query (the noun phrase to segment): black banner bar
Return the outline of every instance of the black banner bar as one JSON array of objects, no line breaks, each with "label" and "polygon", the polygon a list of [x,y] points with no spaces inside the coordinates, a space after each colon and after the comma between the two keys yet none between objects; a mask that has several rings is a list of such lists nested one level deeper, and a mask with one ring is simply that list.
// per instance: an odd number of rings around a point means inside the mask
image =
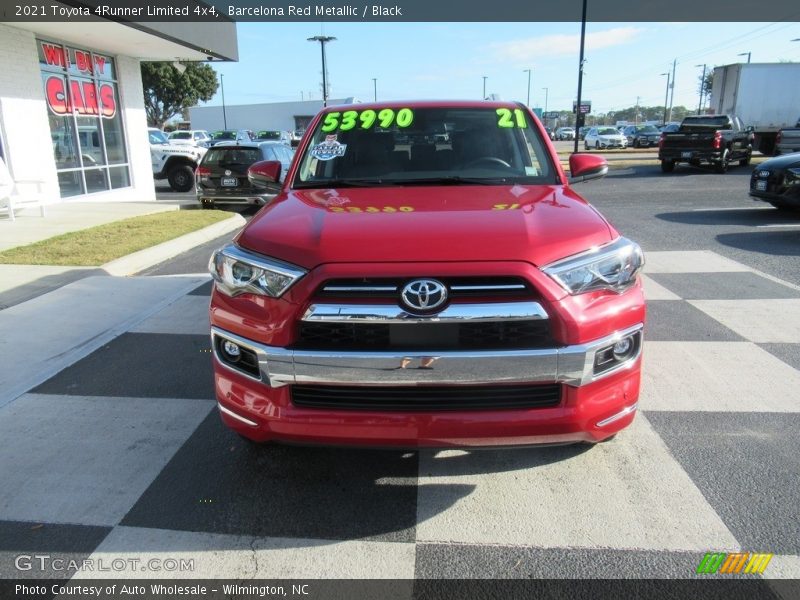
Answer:
[{"label": "black banner bar", "polygon": [[[240,21],[287,22],[575,22],[581,21],[581,0],[435,0],[278,0],[60,0],[0,0],[0,22],[34,22],[39,21],[76,22],[100,19],[147,22],[235,20]],[[589,0],[587,20],[594,22],[745,22],[800,21],[800,4],[795,0],[707,0],[701,3],[694,0],[671,0],[667,2],[640,0]]]}]

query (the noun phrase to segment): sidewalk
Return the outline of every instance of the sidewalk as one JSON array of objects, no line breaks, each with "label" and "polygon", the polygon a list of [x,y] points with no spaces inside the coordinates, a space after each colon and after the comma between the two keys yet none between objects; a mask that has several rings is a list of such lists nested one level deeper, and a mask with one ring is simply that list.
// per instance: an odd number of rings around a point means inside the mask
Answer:
[{"label": "sidewalk", "polygon": [[[98,267],[76,267],[33,265],[0,265],[0,311],[33,299],[90,276],[128,276],[173,257],[198,245],[232,232],[244,224],[244,218],[231,212],[231,218],[202,229],[115,260]],[[162,202],[96,203],[66,203],[47,206],[47,217],[41,217],[38,208],[21,210],[13,222],[8,219],[0,219],[0,251],[14,247],[28,244],[66,233],[142,215],[178,210],[186,203],[179,200]]]}]

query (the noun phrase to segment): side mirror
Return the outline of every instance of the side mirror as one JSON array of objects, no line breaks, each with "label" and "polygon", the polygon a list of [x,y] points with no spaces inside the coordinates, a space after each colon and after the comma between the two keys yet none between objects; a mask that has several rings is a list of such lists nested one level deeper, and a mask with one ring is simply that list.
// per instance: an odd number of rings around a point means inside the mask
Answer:
[{"label": "side mirror", "polygon": [[248,179],[254,187],[265,188],[277,188],[280,181],[282,166],[279,161],[262,161],[254,163],[247,172]]},{"label": "side mirror", "polygon": [[600,156],[589,154],[579,154],[571,154],[569,158],[570,174],[569,183],[573,184],[604,177],[608,171],[608,165],[606,159]]},{"label": "side mirror", "polygon": [[754,128],[753,126],[749,126],[744,130],[748,133],[752,133],[754,132]]}]

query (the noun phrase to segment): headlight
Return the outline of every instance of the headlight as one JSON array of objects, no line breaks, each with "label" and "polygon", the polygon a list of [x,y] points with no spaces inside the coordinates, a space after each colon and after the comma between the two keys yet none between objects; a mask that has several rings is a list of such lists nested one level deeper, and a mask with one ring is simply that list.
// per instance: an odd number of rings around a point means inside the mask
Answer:
[{"label": "headlight", "polygon": [[209,270],[219,289],[226,294],[232,296],[248,293],[263,295],[277,298],[287,291],[293,284],[307,272],[299,267],[277,260],[246,251],[233,244],[231,244],[214,252],[209,263]]},{"label": "headlight", "polygon": [[620,238],[612,243],[551,263],[541,269],[554,279],[572,295],[598,290],[608,290],[620,293],[631,287],[635,282],[637,274],[644,265],[644,258],[640,247],[635,243],[625,238]]}]

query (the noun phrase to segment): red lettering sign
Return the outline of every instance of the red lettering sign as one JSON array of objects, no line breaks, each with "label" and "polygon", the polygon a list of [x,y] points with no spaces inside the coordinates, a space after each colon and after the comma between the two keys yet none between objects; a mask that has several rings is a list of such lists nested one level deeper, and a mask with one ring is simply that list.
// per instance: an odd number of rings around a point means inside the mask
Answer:
[{"label": "red lettering sign", "polygon": [[67,62],[65,57],[65,53],[62,47],[43,43],[42,48],[46,63],[51,66],[58,66],[63,68],[67,68]]},{"label": "red lettering sign", "polygon": [[92,66],[91,57],[90,53],[85,52],[77,50],[75,50],[76,65],[79,70],[86,73],[92,73]]},{"label": "red lettering sign", "polygon": [[56,76],[52,76],[47,78],[45,85],[46,97],[48,105],[53,112],[58,115],[65,115],[70,113],[69,103],[67,97],[63,78]]},{"label": "red lettering sign", "polygon": [[82,116],[101,116],[105,118],[114,118],[117,108],[113,85],[106,83],[99,84],[97,92],[93,81],[71,80],[68,95],[63,77],[53,75],[47,78],[45,85],[45,94],[47,103],[51,111],[58,115],[68,115],[74,112]]},{"label": "red lettering sign", "polygon": [[99,90],[101,105],[101,116],[108,118],[113,118],[117,111],[114,89],[111,84],[104,83],[99,85]]},{"label": "red lettering sign", "polygon": [[105,57],[99,56],[94,56],[95,71],[97,74],[102,75],[105,73],[105,64],[106,60]]}]

